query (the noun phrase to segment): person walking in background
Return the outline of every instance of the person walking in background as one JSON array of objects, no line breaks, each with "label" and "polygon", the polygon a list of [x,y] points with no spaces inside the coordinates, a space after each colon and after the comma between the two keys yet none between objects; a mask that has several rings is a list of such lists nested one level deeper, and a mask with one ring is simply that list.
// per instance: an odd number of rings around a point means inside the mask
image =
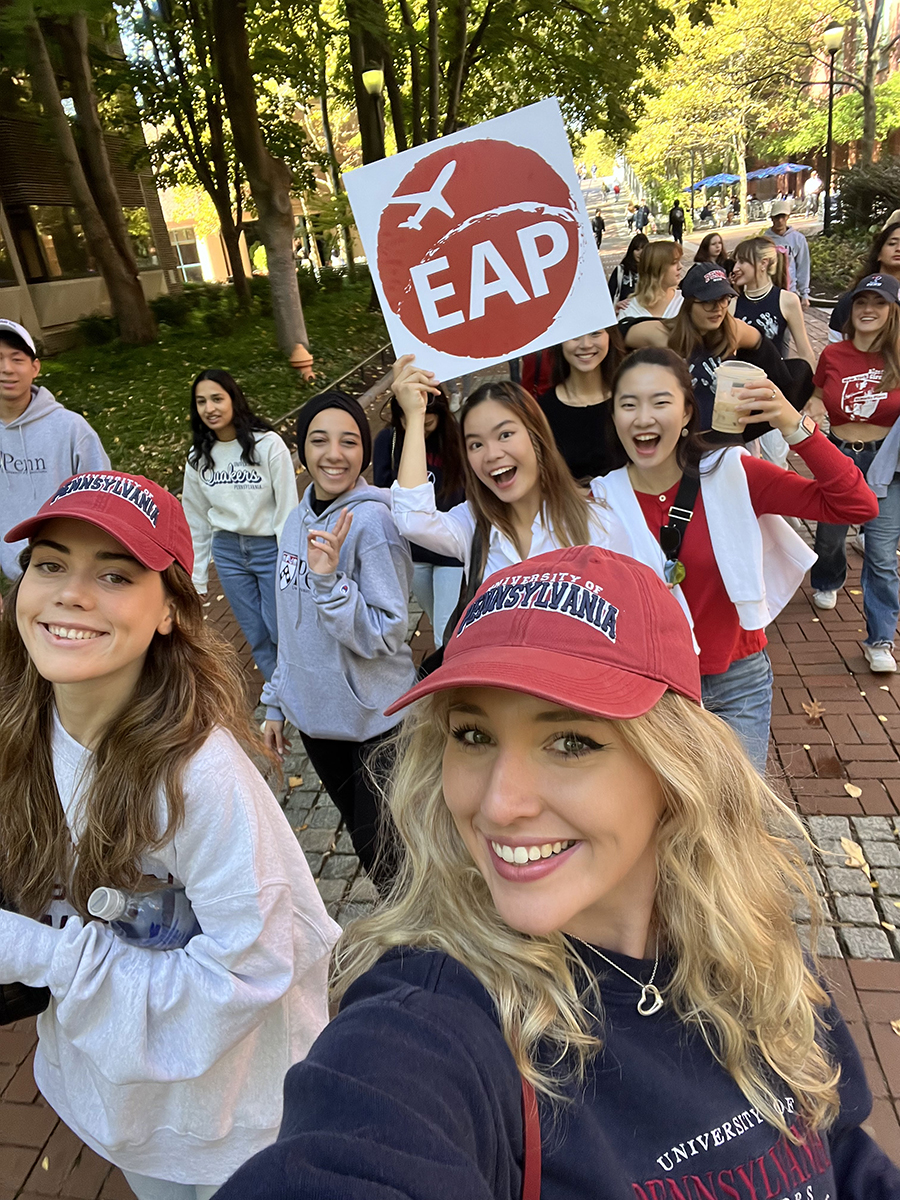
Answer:
[{"label": "person walking in background", "polygon": [[297,504],[296,478],[288,447],[268,423],[254,414],[237,382],[226,371],[211,369],[199,373],[192,386],[190,408],[193,443],[184,472],[183,502],[193,540],[194,556],[193,582],[201,596],[207,594],[209,561],[213,559],[227,600],[251,648],[253,658],[265,680],[272,679],[277,655],[277,625],[275,609],[277,541],[287,517]]},{"label": "person walking in background", "polygon": [[[865,551],[861,582],[867,635],[862,648],[872,672],[891,673],[897,670],[893,649],[900,609],[897,552],[900,541],[900,476],[897,472],[900,433],[900,286],[894,277],[878,274],[862,280],[854,291],[852,308],[842,341],[824,347],[814,377],[816,389],[806,409],[818,423],[828,416],[831,441],[865,473],[879,498],[877,515],[865,525]],[[833,609],[846,576],[846,523],[818,524],[814,549],[819,557],[811,572],[814,605],[823,610]]]},{"label": "person walking in background", "polygon": [[[0,835],[4,908],[0,910],[0,982],[50,988],[53,1000],[39,1019],[34,1078],[45,1099],[82,1141],[122,1169],[138,1200],[206,1200],[246,1158],[274,1140],[282,1116],[281,1079],[327,1023],[326,982],[330,950],[340,929],[328,916],[296,838],[255,764],[267,758],[258,729],[250,718],[235,652],[206,622],[192,579],[193,541],[181,506],[173,495],[144,477],[96,471],[66,480],[32,517],[6,533],[8,543],[27,538],[23,574],[10,593],[0,628]],[[200,929],[184,948],[165,951],[136,946],[90,915],[87,901],[97,887],[148,891],[147,876],[157,888],[183,887]]]},{"label": "person walking in background", "polygon": [[333,996],[341,1011],[285,1082],[285,1118],[278,1142],[245,1165],[222,1189],[219,1200],[531,1200],[781,1197],[899,1200],[900,1173],[865,1130],[873,1102],[854,1040],[826,990],[816,955],[803,949],[792,914],[800,896],[818,914],[815,885],[802,856],[808,836],[795,811],[764,784],[727,726],[701,707],[697,662],[686,621],[665,586],[643,565],[618,555],[582,546],[535,557],[488,579],[448,646],[443,664],[396,705],[418,703],[406,720],[389,802],[407,849],[405,872],[391,904],[349,925],[338,946]]},{"label": "person walking in background", "polygon": [[98,435],[81,415],[65,408],[46,388],[36,383],[41,367],[34,341],[24,326],[7,319],[0,319],[0,526],[0,569],[11,582],[21,574],[18,557],[26,544],[23,539],[12,545],[3,540],[8,530],[37,511],[42,502],[63,480],[76,473],[109,470],[110,462]]},{"label": "person walking in background", "polygon": [[[464,452],[458,424],[451,412],[446,392],[442,386],[438,392],[429,396],[425,416],[427,474],[434,484],[436,504],[442,512],[463,502],[465,497]],[[463,573],[463,565],[460,560],[430,551],[413,543],[411,547],[413,566],[413,593],[432,624],[436,644],[441,644],[449,621],[457,605]],[[405,417],[395,397],[391,397],[389,404],[390,425],[376,436],[373,452],[373,481],[376,487],[389,489],[397,478],[405,436]]]},{"label": "person walking in background", "polygon": [[639,265],[642,253],[649,244],[649,240],[644,233],[634,235],[629,243],[625,256],[615,268],[609,277],[608,283],[617,318],[637,286],[639,275]]},{"label": "person walking in background", "polygon": [[391,830],[383,826],[381,804],[367,766],[396,726],[398,719],[384,716],[385,709],[411,684],[415,671],[406,638],[413,569],[409,549],[391,517],[389,492],[369,485],[362,476],[371,459],[371,435],[366,415],[357,400],[337,390],[310,399],[301,409],[297,425],[297,452],[312,481],[285,523],[279,543],[277,586],[278,659],[273,678],[263,687],[262,703],[266,705],[265,743],[281,757],[291,745],[284,737],[285,717],[296,727],[313,767],[340,812],[362,866],[382,893],[388,890],[397,866]]},{"label": "person walking in background", "polygon": [[574,479],[586,484],[595,476],[605,474],[610,468],[602,409],[611,394],[612,382],[625,351],[618,326],[608,329],[600,329],[566,341],[551,350],[554,366],[553,387],[537,398],[551,428],[556,444]]},{"label": "person walking in background", "polygon": [[834,308],[829,323],[829,342],[840,342],[845,335],[843,331],[851,315],[855,289],[862,279],[877,274],[889,276],[900,282],[900,219],[889,220],[875,237],[861,269],[849,289],[841,295]]},{"label": "person walking in background", "polygon": [[634,231],[636,211],[636,207],[633,203],[629,202],[626,215],[626,222],[629,234],[632,234]]},{"label": "person walking in background", "polygon": [[669,230],[674,241],[683,245],[683,236],[685,221],[685,212],[681,204],[680,200],[677,199],[669,211],[668,219],[669,223]]},{"label": "person walking in background", "polygon": [[598,250],[600,249],[606,225],[602,215],[601,209],[598,207],[594,217],[591,222],[592,230],[593,230]]},{"label": "person walking in background", "polygon": [[808,242],[803,234],[787,224],[793,209],[789,200],[775,202],[771,208],[771,227],[765,231],[763,236],[767,237],[777,246],[785,247],[789,256],[789,290],[798,294],[804,308],[809,306],[810,271],[810,259]]},{"label": "person walking in background", "polygon": [[637,208],[635,212],[635,228],[636,232],[643,232],[650,221],[650,210],[646,202],[642,202]]}]

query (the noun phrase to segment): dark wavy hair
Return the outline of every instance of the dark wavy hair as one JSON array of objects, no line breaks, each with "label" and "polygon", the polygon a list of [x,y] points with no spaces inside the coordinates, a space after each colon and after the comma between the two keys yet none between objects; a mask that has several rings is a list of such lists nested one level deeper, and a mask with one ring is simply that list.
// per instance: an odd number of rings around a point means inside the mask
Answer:
[{"label": "dark wavy hair", "polygon": [[[605,329],[608,336],[608,350],[600,365],[601,380],[607,394],[611,394],[613,380],[622,361],[628,352],[618,325],[618,323]],[[564,356],[562,343],[551,348],[552,371],[551,376],[551,387],[555,387],[566,380],[571,372],[571,365]]]},{"label": "dark wavy hair", "polygon": [[[438,422],[436,429],[425,441],[429,448],[436,447],[441,460],[441,488],[436,497],[439,503],[448,502],[464,493],[466,481],[464,461],[464,449],[460,428],[451,410],[448,395],[441,385],[439,393],[428,396],[427,411],[437,416]],[[395,397],[391,396],[388,403],[382,410],[382,418],[387,420],[393,431],[391,447],[391,468],[395,479],[398,473],[405,435],[402,411]]]},{"label": "dark wavy hair", "polygon": [[215,432],[202,422],[197,408],[196,391],[198,383],[209,381],[216,383],[228,393],[232,401],[233,421],[237,437],[242,449],[241,459],[248,465],[256,465],[254,432],[272,431],[273,427],[266,421],[253,413],[240,387],[231,375],[223,370],[213,368],[202,371],[193,382],[191,390],[190,411],[193,444],[188,456],[189,463],[198,469],[202,466],[211,470],[214,466],[211,450],[217,440]]},{"label": "dark wavy hair", "polygon": [[855,286],[868,276],[881,273],[882,269],[879,263],[879,257],[882,249],[891,236],[900,230],[900,222],[894,222],[883,229],[874,239],[863,267],[859,271],[851,287]]}]

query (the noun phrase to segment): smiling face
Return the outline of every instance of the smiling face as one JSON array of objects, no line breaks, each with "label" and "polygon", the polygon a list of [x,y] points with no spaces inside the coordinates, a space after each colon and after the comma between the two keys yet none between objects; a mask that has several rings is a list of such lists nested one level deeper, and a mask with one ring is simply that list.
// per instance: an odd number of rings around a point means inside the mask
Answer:
[{"label": "smiling face", "polygon": [[70,519],[55,519],[43,525],[34,539],[31,560],[20,582],[16,603],[16,619],[19,632],[38,673],[55,685],[94,685],[92,695],[97,697],[96,684],[106,685],[112,694],[129,696],[137,684],[150,643],[156,633],[167,635],[172,629],[173,605],[164,588],[161,574],[143,567],[115,538],[86,522]]},{"label": "smiling face", "polygon": [[609,944],[617,929],[639,910],[650,917],[656,886],[656,830],[664,806],[654,772],[624,743],[613,724],[523,693],[490,688],[466,688],[454,693],[449,715],[450,731],[443,758],[443,795],[460,835],[489,888],[500,916],[514,929],[536,936],[562,930],[592,943]]},{"label": "smiling face", "polygon": [[763,287],[769,281],[774,271],[775,260],[774,255],[763,254],[757,263],[741,259],[736,260],[732,273],[732,280],[735,285],[753,289]]},{"label": "smiling face", "polygon": [[886,240],[878,255],[879,269],[884,273],[890,274],[896,277],[900,277],[900,229],[898,229]]},{"label": "smiling face", "polygon": [[21,413],[31,400],[31,386],[40,371],[40,360],[32,358],[15,344],[0,339],[0,400],[4,403],[8,414],[5,419],[12,420]]},{"label": "smiling face", "polygon": [[315,416],[306,435],[305,446],[306,465],[312,479],[316,498],[321,501],[335,499],[353,487],[362,471],[363,447],[359,427],[351,415],[342,409],[327,408]]},{"label": "smiling face", "polygon": [[892,302],[880,294],[872,292],[863,292],[854,299],[852,309],[852,321],[855,332],[859,334],[874,335],[880,332],[887,322]]},{"label": "smiling face", "polygon": [[226,441],[235,440],[236,432],[234,425],[233,406],[231,397],[221,384],[211,380],[204,380],[196,384],[194,393],[196,408],[201,421],[216,434],[218,440]]},{"label": "smiling face", "polygon": [[561,347],[563,356],[573,371],[583,374],[587,374],[599,368],[608,353],[609,345],[609,335],[604,328],[563,342]]},{"label": "smiling face", "polygon": [[515,503],[524,500],[540,487],[537,459],[529,432],[522,421],[512,409],[496,400],[484,400],[466,414],[463,431],[468,461],[478,479],[505,503]]},{"label": "smiling face", "polygon": [[639,469],[657,469],[674,457],[683,429],[690,420],[691,410],[678,379],[669,369],[661,366],[642,364],[620,374],[614,399],[613,418],[616,430],[629,459]]}]

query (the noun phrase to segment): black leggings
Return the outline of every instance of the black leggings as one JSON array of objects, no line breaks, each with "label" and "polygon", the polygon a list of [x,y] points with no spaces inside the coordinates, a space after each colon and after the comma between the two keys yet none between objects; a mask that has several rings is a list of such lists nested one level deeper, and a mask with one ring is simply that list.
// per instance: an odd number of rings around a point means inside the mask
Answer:
[{"label": "black leggings", "polygon": [[[363,742],[310,737],[301,731],[300,735],[312,765],[341,815],[361,864],[383,896],[387,893],[396,873],[398,857],[397,834],[389,815],[383,806],[366,768],[367,759],[393,734],[392,730]],[[390,758],[383,752],[377,762],[379,776],[390,767]]]}]

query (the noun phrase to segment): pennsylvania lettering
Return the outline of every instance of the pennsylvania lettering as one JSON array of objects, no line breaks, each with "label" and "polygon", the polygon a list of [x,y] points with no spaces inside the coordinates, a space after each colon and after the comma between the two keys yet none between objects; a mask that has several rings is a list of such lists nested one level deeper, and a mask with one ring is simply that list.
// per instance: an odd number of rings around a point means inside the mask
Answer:
[{"label": "pennsylvania lettering", "polygon": [[521,580],[496,583],[475,600],[466,612],[455,634],[457,638],[470,626],[487,616],[502,610],[517,609],[543,609],[559,613],[594,627],[612,642],[616,642],[616,623],[619,610],[607,601],[597,592],[570,581]]},{"label": "pennsylvania lettering", "polygon": [[87,473],[76,476],[62,485],[51,500],[51,504],[75,492],[90,491],[99,491],[122,498],[131,504],[156,527],[159,515],[159,510],[150,491],[142,487],[128,478],[99,473]]},{"label": "pennsylvania lettering", "polygon": [[699,1173],[686,1173],[632,1184],[635,1200],[828,1200],[828,1196],[816,1187],[816,1181],[830,1171],[831,1163],[825,1144],[819,1135],[792,1125],[791,1133],[801,1139],[800,1144],[794,1144],[782,1135],[765,1154],[731,1168]]}]

